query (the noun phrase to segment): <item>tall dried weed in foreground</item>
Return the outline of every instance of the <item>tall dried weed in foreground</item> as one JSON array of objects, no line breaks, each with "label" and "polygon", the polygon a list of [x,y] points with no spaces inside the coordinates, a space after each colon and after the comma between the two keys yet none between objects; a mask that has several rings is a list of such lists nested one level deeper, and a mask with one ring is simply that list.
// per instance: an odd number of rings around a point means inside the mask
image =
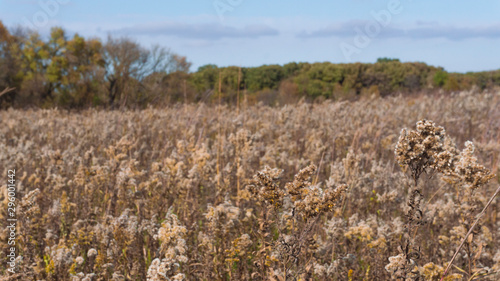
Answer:
[{"label": "tall dried weed in foreground", "polygon": [[[393,278],[404,280],[414,280],[431,279],[440,275],[428,271],[442,271],[442,267],[438,267],[431,262],[425,265],[423,270],[419,270],[417,261],[421,258],[421,252],[416,238],[418,227],[425,224],[422,210],[423,200],[423,187],[418,185],[418,181],[423,173],[441,172],[449,182],[455,185],[461,203],[458,210],[462,218],[462,229],[470,229],[472,222],[466,218],[471,218],[474,214],[476,202],[470,202],[474,191],[494,177],[488,169],[477,163],[477,158],[473,157],[474,147],[473,142],[467,141],[464,150],[459,154],[453,142],[442,127],[436,126],[434,122],[427,120],[423,120],[416,123],[416,130],[409,131],[402,129],[395,151],[397,161],[413,180],[413,184],[409,190],[409,194],[407,202],[407,212],[406,216],[407,222],[401,244],[398,248],[400,254],[389,258],[390,263],[386,267],[387,271],[391,272]],[[477,269],[470,266],[476,262],[472,254],[471,240],[467,244],[466,249],[468,261],[468,271],[461,270],[467,273],[469,281],[477,271],[482,271],[482,268]],[[463,276],[459,274],[453,274],[445,277],[445,280],[460,280]],[[456,238],[466,239],[465,235],[460,235]]]},{"label": "tall dried weed in foreground", "polygon": [[322,213],[333,211],[347,187],[346,183],[336,186],[331,183],[327,184],[325,188],[321,188],[318,184],[314,185],[309,181],[317,169],[313,164],[301,170],[294,176],[294,180],[281,187],[276,183],[283,171],[266,167],[263,171],[258,172],[254,179],[255,185],[249,186],[251,194],[259,201],[274,211],[268,227],[272,228],[276,235],[273,240],[268,243],[273,251],[275,263],[268,263],[270,266],[266,273],[268,278],[274,278],[278,280],[285,280],[310,279],[313,275],[313,271],[311,261],[314,256],[310,248],[316,243],[311,235]]},{"label": "tall dried weed in foreground", "polygon": [[[484,207],[500,180],[490,174],[499,174],[500,144],[500,93],[464,93],[447,96],[422,96],[378,98],[349,102],[302,103],[276,108],[257,105],[237,111],[227,107],[181,106],[161,110],[68,112],[57,110],[0,111],[0,173],[2,177],[0,220],[6,222],[7,209],[6,182],[7,169],[16,169],[17,198],[21,203],[18,212],[16,275],[7,275],[5,255],[0,262],[2,280],[356,280],[389,280],[393,277],[438,280],[480,210]],[[455,260],[449,278],[461,276],[461,280],[500,280],[500,211],[497,197],[487,210]],[[442,125],[447,131],[429,121],[420,122],[415,130],[407,130],[398,142],[398,131],[425,118]],[[3,253],[8,246],[6,228],[2,228],[0,243]]]}]

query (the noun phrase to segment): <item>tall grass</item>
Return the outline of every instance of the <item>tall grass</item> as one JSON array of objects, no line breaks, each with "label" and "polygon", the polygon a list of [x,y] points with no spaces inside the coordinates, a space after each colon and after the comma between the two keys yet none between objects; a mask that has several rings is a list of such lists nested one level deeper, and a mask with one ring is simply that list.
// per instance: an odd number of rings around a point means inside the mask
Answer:
[{"label": "tall grass", "polygon": [[[402,279],[439,280],[457,248],[498,185],[500,177],[477,179],[478,171],[487,177],[486,169],[499,175],[500,142],[500,93],[464,92],[445,96],[403,96],[317,104],[300,103],[281,107],[242,106],[238,111],[227,106],[182,105],[161,110],[115,111],[8,110],[0,112],[0,171],[3,176],[0,218],[6,224],[7,198],[7,169],[16,169],[19,201],[17,248],[22,258],[17,258],[17,275],[7,275],[5,255],[0,264],[3,280],[379,280]],[[484,214],[451,266],[449,277],[467,280],[498,280],[500,267],[500,211],[497,197]],[[421,163],[404,161],[415,146],[410,145],[405,154],[394,154],[412,131],[437,136],[431,144],[421,140],[427,154],[420,154]],[[6,253],[8,231],[2,227],[0,244]],[[412,126],[422,119],[433,120],[432,126],[422,123],[415,130]],[[401,135],[401,128],[411,128]]]}]

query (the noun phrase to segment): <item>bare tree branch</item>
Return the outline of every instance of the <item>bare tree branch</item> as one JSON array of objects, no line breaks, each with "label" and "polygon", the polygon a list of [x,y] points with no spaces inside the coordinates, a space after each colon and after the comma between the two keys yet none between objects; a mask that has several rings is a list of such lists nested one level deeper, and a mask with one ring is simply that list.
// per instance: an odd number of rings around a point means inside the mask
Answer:
[{"label": "bare tree branch", "polygon": [[0,97],[7,93],[12,91],[16,89],[14,88],[6,87],[8,88],[6,88],[1,92],[0,93]]}]

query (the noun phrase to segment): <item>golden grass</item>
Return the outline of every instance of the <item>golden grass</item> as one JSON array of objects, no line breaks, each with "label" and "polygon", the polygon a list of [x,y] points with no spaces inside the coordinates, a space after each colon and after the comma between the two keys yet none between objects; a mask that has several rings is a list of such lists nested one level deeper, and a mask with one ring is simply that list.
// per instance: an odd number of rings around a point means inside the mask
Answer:
[{"label": "golden grass", "polygon": [[[466,177],[466,162],[453,162],[464,171],[462,179],[442,171],[449,158],[442,154],[442,162],[429,164],[426,170],[404,173],[394,153],[402,127],[412,129],[420,119],[432,120],[446,130],[446,134],[456,145],[457,158],[474,157],[479,163],[498,175],[500,154],[500,93],[462,93],[453,95],[374,98],[351,102],[302,103],[275,108],[259,105],[236,109],[223,106],[190,105],[138,111],[113,111],[9,110],[0,112],[0,166],[2,185],[0,220],[6,223],[7,199],[7,169],[16,169],[17,198],[23,203],[18,210],[17,247],[23,259],[18,259],[16,274],[2,280],[309,280],[390,280],[393,274],[386,269],[390,258],[396,269],[404,238],[411,239],[411,247],[418,247],[418,260],[411,255],[406,256],[412,272],[425,280],[438,280],[473,221],[499,184],[499,176],[483,183]],[[465,279],[498,280],[500,267],[500,209],[496,198],[454,262],[452,273]],[[418,229],[408,234],[408,201],[419,200]],[[4,227],[0,244],[3,252],[7,252],[7,231]],[[0,270],[6,276],[7,260],[3,255]],[[412,195],[416,189],[421,195],[421,200]],[[474,149],[464,142],[474,142]]]}]

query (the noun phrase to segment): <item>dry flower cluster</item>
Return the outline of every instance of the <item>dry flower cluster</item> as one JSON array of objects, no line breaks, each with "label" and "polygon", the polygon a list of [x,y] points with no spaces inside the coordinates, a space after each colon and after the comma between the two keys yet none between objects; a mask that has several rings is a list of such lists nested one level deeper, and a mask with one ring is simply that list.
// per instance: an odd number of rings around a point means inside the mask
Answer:
[{"label": "dry flower cluster", "polygon": [[[465,148],[459,155],[452,140],[446,134],[444,128],[436,126],[434,122],[427,120],[417,122],[416,131],[403,129],[400,135],[395,151],[397,161],[402,167],[404,171],[409,171],[414,184],[409,191],[408,201],[407,222],[401,245],[398,249],[401,254],[389,258],[389,264],[385,267],[396,279],[409,280],[421,280],[423,276],[428,276],[420,270],[416,261],[420,259],[421,255],[416,239],[416,234],[418,227],[425,224],[421,207],[423,199],[423,188],[417,184],[421,174],[430,170],[440,172],[447,178],[452,178],[452,182],[458,186],[457,191],[461,197],[469,199],[475,189],[486,183],[495,176],[483,166],[477,163],[477,158],[473,157],[474,148],[473,143],[468,140],[465,144]],[[472,256],[470,245],[471,241],[468,241],[466,248],[469,260],[468,277],[475,276],[471,266],[475,261]],[[459,208],[462,215],[471,217],[474,213],[474,208],[464,209],[461,204]],[[446,280],[462,279],[463,275],[456,274],[446,276]],[[461,225],[464,230],[472,227],[472,222]],[[468,239],[464,231],[456,238]],[[437,268],[434,264],[430,268]]]},{"label": "dry flower cluster", "polygon": [[[7,169],[16,169],[17,198],[20,202],[18,212],[16,275],[8,275],[6,255],[0,261],[1,280],[376,280],[404,279],[439,280],[459,244],[499,183],[500,140],[500,93],[463,92],[451,95],[415,95],[315,104],[300,103],[281,107],[243,106],[239,111],[226,106],[182,105],[161,110],[121,111],[86,110],[78,112],[55,110],[8,110],[0,112],[0,175],[3,175],[0,220],[7,222]],[[446,280],[500,280],[500,210],[497,197],[489,208],[455,260]],[[0,243],[3,253],[7,248],[7,229],[2,227]],[[415,130],[406,130],[398,137],[400,129],[418,123]]]}]

